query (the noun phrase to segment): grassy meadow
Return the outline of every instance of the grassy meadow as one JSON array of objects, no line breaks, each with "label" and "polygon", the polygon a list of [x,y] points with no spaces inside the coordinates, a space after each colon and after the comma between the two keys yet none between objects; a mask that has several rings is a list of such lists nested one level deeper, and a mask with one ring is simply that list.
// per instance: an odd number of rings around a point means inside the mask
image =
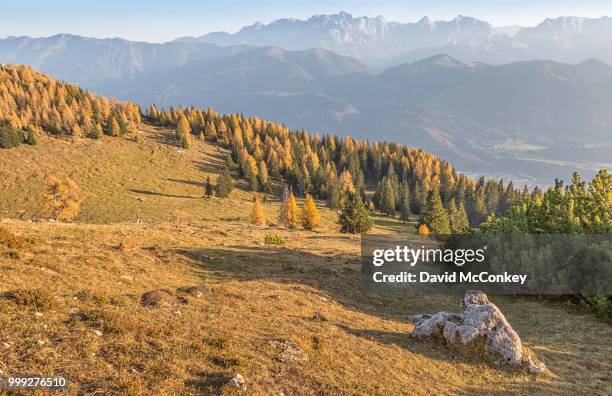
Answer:
[{"label": "grassy meadow", "polygon": [[[253,195],[241,182],[228,199],[203,199],[203,183],[208,175],[215,182],[227,152],[207,143],[198,142],[188,151],[177,148],[171,131],[147,126],[135,138],[63,139],[41,136],[38,145],[0,151],[0,344],[0,375],[21,374],[63,375],[69,379],[68,395],[121,394],[139,395],[164,394],[359,395],[434,394],[612,394],[611,328],[587,313],[561,303],[531,298],[492,296],[520,336],[528,350],[547,365],[547,372],[536,377],[524,370],[496,366],[492,360],[454,352],[441,341],[413,339],[407,317],[412,314],[460,309],[456,296],[365,296],[360,289],[359,237],[339,233],[335,213],[319,204],[323,223],[316,231],[288,230],[275,225],[280,202],[272,196],[262,204],[270,226],[248,225]],[[47,222],[41,212],[45,176],[72,177],[88,197],[74,223]],[[373,233],[414,233],[414,226],[377,214]],[[238,372],[246,378],[246,392],[227,385],[227,380]],[[157,290],[162,302],[151,308],[142,295]],[[282,235],[285,245],[268,245],[263,242],[268,234]],[[285,345],[292,345],[301,352],[287,355]]]}]

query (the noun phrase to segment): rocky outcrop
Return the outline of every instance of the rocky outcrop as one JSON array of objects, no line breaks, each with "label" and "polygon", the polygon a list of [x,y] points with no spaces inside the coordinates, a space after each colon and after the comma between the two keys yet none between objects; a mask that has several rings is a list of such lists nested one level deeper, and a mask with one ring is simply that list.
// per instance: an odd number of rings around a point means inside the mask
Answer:
[{"label": "rocky outcrop", "polygon": [[504,362],[515,365],[526,364],[532,373],[539,374],[545,370],[544,363],[534,364],[530,356],[525,355],[520,337],[509,323],[499,308],[489,301],[488,297],[482,291],[469,290],[462,299],[460,305],[465,311],[461,313],[441,312],[431,315],[424,314],[412,316],[408,319],[416,325],[412,333],[412,337],[423,337],[437,335],[441,336],[452,344],[458,341],[462,344],[466,345],[484,338],[490,350],[500,355]]}]

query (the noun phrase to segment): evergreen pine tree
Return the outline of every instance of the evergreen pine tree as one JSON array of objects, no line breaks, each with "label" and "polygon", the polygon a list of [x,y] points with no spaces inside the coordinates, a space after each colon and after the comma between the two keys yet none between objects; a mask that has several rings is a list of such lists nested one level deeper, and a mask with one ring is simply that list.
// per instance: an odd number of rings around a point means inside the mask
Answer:
[{"label": "evergreen pine tree", "polygon": [[426,224],[431,232],[438,235],[451,233],[450,225],[447,212],[443,207],[438,187],[437,187],[429,192],[425,209],[421,215],[420,224]]},{"label": "evergreen pine tree", "polygon": [[469,223],[465,209],[463,202],[458,209],[453,198],[452,200],[451,198],[449,206],[449,219],[451,231],[452,234],[466,234],[469,230]]},{"label": "evergreen pine tree", "polygon": [[369,216],[369,214],[360,196],[354,193],[349,193],[344,200],[341,210],[338,215],[338,223],[341,228],[341,232],[346,233],[351,233],[355,234],[359,233],[364,234],[370,230],[372,226],[372,221]]},{"label": "evergreen pine tree", "polygon": [[[380,207],[381,211],[386,214],[390,216],[394,216],[395,214],[396,201],[395,198],[393,184],[390,179],[385,177],[383,180],[382,193]],[[389,169],[393,169],[392,167]]]},{"label": "evergreen pine tree", "polygon": [[217,197],[221,198],[225,198],[229,196],[229,195],[233,189],[233,180],[230,172],[227,166],[217,180],[217,183],[215,187]]},{"label": "evergreen pine tree", "polygon": [[409,194],[408,185],[406,181],[404,181],[400,189],[400,220],[405,223],[409,221],[410,217],[410,199]]},{"label": "evergreen pine tree", "polygon": [[210,176],[208,176],[205,183],[205,196],[206,198],[210,198],[211,197],[213,192],[213,188],[210,180]]}]

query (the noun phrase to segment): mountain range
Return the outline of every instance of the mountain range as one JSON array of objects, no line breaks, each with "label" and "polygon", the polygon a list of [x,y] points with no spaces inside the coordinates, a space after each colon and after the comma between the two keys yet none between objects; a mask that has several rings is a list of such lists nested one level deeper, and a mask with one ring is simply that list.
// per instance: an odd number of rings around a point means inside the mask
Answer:
[{"label": "mountain range", "polygon": [[[580,168],[587,178],[593,169],[612,165],[612,67],[598,59],[607,59],[612,34],[604,34],[610,27],[610,18],[591,19],[571,18],[548,20],[534,28],[498,28],[468,16],[445,22],[432,22],[425,18],[414,24],[386,23],[383,18],[356,18],[345,13],[313,17],[306,21],[284,19],[267,25],[257,24],[233,34],[222,33],[158,44],[115,39],[98,39],[62,34],[46,38],[12,37],[0,40],[0,62],[29,64],[39,70],[105,95],[135,101],[145,106],[154,103],[163,106],[211,106],[222,112],[240,112],[286,123],[289,127],[345,134],[376,140],[385,139],[427,149],[453,162],[461,170],[475,174],[510,177],[520,181],[545,183],[557,176],[567,177],[573,168]],[[395,66],[381,70],[361,60],[384,59]],[[581,61],[565,63],[552,60],[563,56]],[[484,54],[495,58],[493,62],[474,61]],[[518,40],[531,42],[530,46],[516,45]],[[544,54],[530,59],[531,52]],[[266,44],[276,38],[283,41]]]},{"label": "mountain range", "polygon": [[612,64],[612,18],[606,16],[594,19],[575,17],[560,17],[546,20],[534,27],[522,27],[514,26],[497,28],[485,21],[466,16],[459,16],[449,21],[433,21],[426,17],[414,23],[387,22],[384,18],[354,17],[350,14],[342,12],[338,14],[314,16],[306,20],[282,19],[267,24],[257,23],[243,28],[233,34],[222,32],[210,33],[200,37],[182,37],[174,41],[186,43],[201,42],[225,46],[234,45],[275,46],[291,50],[303,50],[313,48],[321,48],[358,59],[373,67],[384,68],[442,53],[447,53],[464,62],[478,62],[498,64],[521,60],[546,59],[569,63],[576,63],[595,57]]}]

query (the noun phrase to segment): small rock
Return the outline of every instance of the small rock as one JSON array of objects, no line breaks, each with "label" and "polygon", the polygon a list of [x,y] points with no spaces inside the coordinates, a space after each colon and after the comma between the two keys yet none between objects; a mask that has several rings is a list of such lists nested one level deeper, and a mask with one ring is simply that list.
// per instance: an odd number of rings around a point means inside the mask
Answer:
[{"label": "small rock", "polygon": [[8,349],[12,346],[10,344],[6,342],[2,342],[1,344],[0,342],[0,346],[4,349]]},{"label": "small rock", "polygon": [[324,315],[319,312],[315,312],[312,317],[313,320],[321,321],[325,322],[329,320],[324,316]]},{"label": "small rock", "polygon": [[94,329],[92,331],[96,336],[101,337],[103,334],[100,330]]},{"label": "small rock", "polygon": [[323,302],[325,302],[329,301],[329,299],[325,297],[321,296],[319,296],[319,300]]},{"label": "small rock", "polygon": [[228,385],[240,389],[245,389],[246,387],[246,382],[244,378],[241,374],[237,373],[228,381]]},{"label": "small rock", "polygon": [[43,314],[39,312],[35,312],[34,315],[35,317],[40,318],[44,316]]},{"label": "small rock", "polygon": [[172,312],[176,315],[179,316],[181,315],[181,311],[180,310],[176,310]]},{"label": "small rock", "polygon": [[163,290],[154,290],[144,293],[141,297],[141,302],[143,306],[148,307],[168,307],[178,305],[179,302],[177,298],[167,291]]},{"label": "small rock", "polygon": [[528,366],[529,370],[530,373],[536,375],[542,374],[546,369],[545,365],[543,362],[537,363],[539,364],[534,364],[532,359],[531,356],[527,356],[525,360]]},{"label": "small rock", "polygon": [[271,345],[276,347],[279,353],[277,357],[280,361],[284,362],[307,361],[309,360],[308,355],[302,350],[294,343],[289,341],[277,341],[274,340],[267,342]]},{"label": "small rock", "polygon": [[42,346],[46,343],[42,340],[38,340],[37,343],[39,346]]},{"label": "small rock", "polygon": [[202,286],[193,286],[189,287],[183,287],[176,290],[177,294],[189,295],[190,296],[198,299],[203,298],[205,290],[206,289]]},{"label": "small rock", "polygon": [[58,277],[62,275],[59,272],[52,270],[48,268],[43,267],[39,267],[39,269],[43,272],[44,272],[49,275],[53,276],[57,276]]}]

